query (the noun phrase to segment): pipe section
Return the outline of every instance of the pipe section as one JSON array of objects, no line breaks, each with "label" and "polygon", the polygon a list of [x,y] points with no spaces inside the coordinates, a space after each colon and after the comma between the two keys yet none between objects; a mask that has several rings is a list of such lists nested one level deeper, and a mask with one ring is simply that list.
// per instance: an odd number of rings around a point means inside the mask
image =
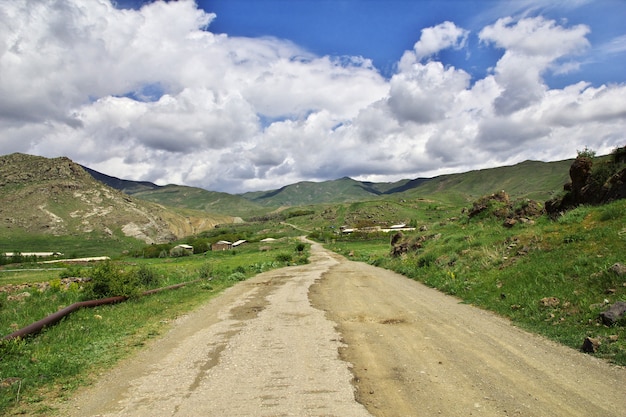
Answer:
[{"label": "pipe section", "polygon": [[[40,332],[45,327],[53,325],[57,323],[66,316],[82,308],[89,308],[103,305],[119,303],[127,300],[129,297],[121,296],[112,297],[75,303],[56,312],[42,319],[12,333],[2,338],[1,340],[10,340]],[[177,289],[189,284],[201,281],[199,280],[192,281],[161,288],[146,291],[140,294],[141,296],[150,295],[161,291]]]}]

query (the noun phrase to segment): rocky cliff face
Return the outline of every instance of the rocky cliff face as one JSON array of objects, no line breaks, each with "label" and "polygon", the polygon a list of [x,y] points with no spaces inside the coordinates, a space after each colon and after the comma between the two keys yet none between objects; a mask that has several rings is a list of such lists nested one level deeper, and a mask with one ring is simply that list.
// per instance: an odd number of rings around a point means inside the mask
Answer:
[{"label": "rocky cliff face", "polygon": [[231,217],[210,215],[200,212],[180,213],[156,204],[135,199],[96,180],[79,165],[64,157],[51,159],[21,154],[0,155],[0,230],[17,229],[29,233],[43,233],[57,235],[74,234],[123,235],[137,238],[149,243],[162,243],[213,228],[216,224],[232,222]]}]

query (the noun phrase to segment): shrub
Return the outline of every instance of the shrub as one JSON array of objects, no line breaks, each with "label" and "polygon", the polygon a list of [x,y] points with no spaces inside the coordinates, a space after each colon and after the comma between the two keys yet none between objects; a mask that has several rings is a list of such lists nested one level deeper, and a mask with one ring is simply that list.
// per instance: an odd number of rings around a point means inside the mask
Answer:
[{"label": "shrub", "polygon": [[145,287],[153,287],[158,286],[160,280],[155,270],[147,266],[143,265],[133,272],[135,274],[139,284]]},{"label": "shrub", "polygon": [[246,279],[246,277],[244,273],[240,272],[235,272],[230,275],[229,275],[227,279],[231,281],[242,281]]},{"label": "shrub", "polygon": [[291,262],[292,258],[292,255],[288,253],[280,253],[275,256],[276,261],[286,263]]},{"label": "shrub", "polygon": [[587,147],[586,147],[582,150],[577,150],[577,157],[583,157],[592,159],[595,158],[596,154],[596,152],[591,149]]},{"label": "shrub", "polygon": [[59,273],[59,277],[61,278],[65,278],[82,277],[84,273],[83,268],[79,266],[70,266],[65,269]]},{"label": "shrub", "polygon": [[144,271],[140,273],[136,270],[127,271],[123,270],[120,266],[110,261],[106,261],[93,268],[91,274],[91,280],[85,294],[87,298],[100,298],[118,296],[133,297],[138,295],[143,287],[142,283],[142,279],[150,280],[150,274]]},{"label": "shrub", "polygon": [[198,269],[198,275],[200,279],[211,279],[213,274],[213,269],[211,264],[207,262],[207,263],[202,264]]}]

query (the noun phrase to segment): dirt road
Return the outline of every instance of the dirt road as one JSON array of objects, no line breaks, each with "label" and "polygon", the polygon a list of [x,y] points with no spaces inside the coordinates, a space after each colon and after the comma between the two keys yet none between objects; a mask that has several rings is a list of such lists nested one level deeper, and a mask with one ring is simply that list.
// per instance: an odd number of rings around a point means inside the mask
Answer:
[{"label": "dirt road", "polygon": [[62,414],[77,416],[441,416],[626,416],[626,371],[517,329],[500,318],[467,305],[396,274],[342,258],[313,245],[310,265],[286,268],[261,274],[232,288],[191,315],[181,318],[170,332],[135,357],[129,359],[63,407]]}]

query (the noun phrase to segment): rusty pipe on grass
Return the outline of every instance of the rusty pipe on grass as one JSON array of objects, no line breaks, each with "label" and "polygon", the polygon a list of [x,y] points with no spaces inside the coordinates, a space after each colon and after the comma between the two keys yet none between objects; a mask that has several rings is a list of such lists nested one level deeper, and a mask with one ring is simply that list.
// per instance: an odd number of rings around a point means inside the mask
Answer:
[{"label": "rusty pipe on grass", "polygon": [[[12,333],[2,338],[1,340],[10,340],[40,332],[45,327],[53,325],[57,323],[66,316],[82,308],[89,308],[103,305],[121,303],[129,298],[125,296],[116,296],[107,298],[78,302],[74,303],[42,319]],[[150,295],[156,293],[167,290],[177,289],[189,284],[201,281],[199,280],[192,281],[146,291],[140,294],[140,296]]]}]

